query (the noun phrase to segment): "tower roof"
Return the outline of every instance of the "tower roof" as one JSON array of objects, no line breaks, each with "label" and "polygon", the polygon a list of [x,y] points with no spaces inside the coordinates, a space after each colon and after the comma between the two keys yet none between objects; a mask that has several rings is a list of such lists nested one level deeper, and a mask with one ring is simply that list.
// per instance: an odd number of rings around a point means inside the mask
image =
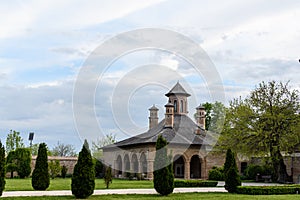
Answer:
[{"label": "tower roof", "polygon": [[183,95],[187,97],[191,95],[190,94],[186,92],[184,88],[183,88],[179,82],[177,82],[175,86],[166,94],[164,95],[168,97],[172,95]]},{"label": "tower roof", "polygon": [[197,107],[195,108],[198,110],[202,110],[206,108],[201,104]]},{"label": "tower roof", "polygon": [[154,103],[153,105],[150,109],[149,107],[150,112],[152,110],[157,110],[155,111],[159,110],[155,105]]}]

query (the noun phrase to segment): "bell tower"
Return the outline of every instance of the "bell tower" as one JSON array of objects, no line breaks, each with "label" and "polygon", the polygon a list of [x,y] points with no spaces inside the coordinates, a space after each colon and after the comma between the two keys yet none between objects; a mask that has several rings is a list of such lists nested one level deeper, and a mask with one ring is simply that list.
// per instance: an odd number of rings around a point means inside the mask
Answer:
[{"label": "bell tower", "polygon": [[149,130],[158,125],[158,111],[159,109],[154,105],[150,108],[149,109],[150,113],[149,120]]},{"label": "bell tower", "polygon": [[204,129],[205,129],[205,108],[200,104],[196,109],[196,121],[198,126]]},{"label": "bell tower", "polygon": [[190,95],[190,94],[186,92],[179,82],[177,82],[175,86],[166,94],[164,95],[167,96],[169,98],[169,102],[174,105],[174,115],[178,114],[180,115],[184,115],[188,114],[188,106],[187,97],[191,96]]},{"label": "bell tower", "polygon": [[166,110],[165,115],[165,123],[164,127],[167,128],[173,128],[174,118],[174,105],[170,102],[165,105]]}]

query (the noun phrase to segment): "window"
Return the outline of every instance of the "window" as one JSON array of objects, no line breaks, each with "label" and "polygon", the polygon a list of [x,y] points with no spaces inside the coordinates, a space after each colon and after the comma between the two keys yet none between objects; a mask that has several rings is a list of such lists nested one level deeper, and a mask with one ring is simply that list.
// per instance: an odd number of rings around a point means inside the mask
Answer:
[{"label": "window", "polygon": [[177,100],[174,100],[174,112],[177,113]]},{"label": "window", "polygon": [[184,103],[182,99],[180,102],[180,112],[183,113],[184,111],[183,106],[184,108]]}]

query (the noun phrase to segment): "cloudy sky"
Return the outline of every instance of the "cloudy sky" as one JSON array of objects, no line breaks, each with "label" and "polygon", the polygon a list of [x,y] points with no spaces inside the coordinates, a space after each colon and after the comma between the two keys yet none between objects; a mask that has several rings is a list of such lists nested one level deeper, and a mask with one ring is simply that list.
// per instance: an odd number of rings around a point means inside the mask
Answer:
[{"label": "cloudy sky", "polygon": [[[300,57],[300,0],[273,0],[269,1],[255,0],[230,0],[226,1],[212,0],[190,1],[172,0],[93,1],[67,0],[31,1],[13,0],[0,3],[0,137],[3,143],[10,129],[20,131],[26,145],[28,145],[28,132],[35,132],[34,143],[46,142],[51,149],[57,142],[73,144],[79,151],[83,138],[97,138],[109,133],[116,134],[118,141],[146,130],[148,125],[148,108],[155,104],[160,110],[159,117],[163,118],[164,108],[167,98],[163,95],[179,80],[191,95],[189,109],[191,116],[195,107],[202,102],[218,100],[212,96],[217,92],[208,85],[213,77],[197,72],[187,60],[173,52],[157,49],[135,49],[117,58],[99,74],[100,62],[89,65],[93,54],[103,47],[104,43],[125,32],[148,28],[164,29],[181,34],[197,43],[213,64],[212,67],[220,78],[225,97],[223,101],[226,105],[230,99],[241,96],[245,97],[259,82],[273,80],[285,82],[289,80],[292,88],[299,89]],[[84,84],[78,81],[80,73],[84,67],[97,68],[84,78]],[[82,89],[73,97],[78,85],[88,85],[93,79],[96,86]],[[186,48],[181,41],[176,41],[174,45],[182,49]],[[131,40],[123,41],[125,45],[131,45]],[[107,48],[107,53],[115,50]]]}]

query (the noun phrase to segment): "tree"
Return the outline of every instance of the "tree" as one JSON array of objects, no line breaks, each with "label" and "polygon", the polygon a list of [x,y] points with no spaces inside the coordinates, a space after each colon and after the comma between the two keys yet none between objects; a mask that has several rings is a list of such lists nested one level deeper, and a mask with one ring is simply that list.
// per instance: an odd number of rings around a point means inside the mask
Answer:
[{"label": "tree", "polygon": [[18,148],[14,151],[10,151],[7,157],[6,161],[7,165],[6,166],[6,170],[7,172],[11,172],[11,178],[13,178],[13,172],[17,172],[19,177],[22,178],[28,177],[30,175],[31,171],[31,154],[30,149],[26,148]]},{"label": "tree", "polygon": [[286,167],[283,160],[282,152],[288,153],[293,152],[300,139],[300,133],[298,128],[299,124],[299,113],[300,107],[298,91],[289,89],[288,83],[276,83],[275,80],[267,83],[263,82],[251,92],[249,96],[244,99],[235,99],[230,102],[230,106],[227,111],[224,129],[220,139],[220,147],[230,148],[244,155],[253,156],[259,156],[270,157],[274,173],[273,179],[279,181],[279,182],[290,181],[291,177],[289,177],[286,171]]},{"label": "tree", "polygon": [[74,172],[73,172],[71,188],[72,190],[72,194],[77,198],[86,198],[93,194],[95,186],[95,174],[93,162],[92,158],[87,141],[85,140],[83,147],[79,154],[78,160],[74,168]]},{"label": "tree", "polygon": [[31,155],[35,155],[36,156],[38,154],[39,144],[34,144],[30,146],[31,154]]},{"label": "tree", "polygon": [[54,160],[56,161],[51,160],[48,165],[49,165],[49,172],[52,179],[53,179],[58,176],[61,171],[61,168],[59,160]]},{"label": "tree", "polygon": [[28,177],[30,175],[31,171],[31,154],[30,149],[26,148],[17,148],[15,151],[15,156],[17,168],[17,172],[19,177],[22,178]]},{"label": "tree", "polygon": [[38,155],[36,161],[35,167],[32,174],[32,187],[36,190],[45,190],[49,187],[50,181],[50,177],[48,169],[48,164],[47,147],[45,143],[41,143],[39,146]]},{"label": "tree", "polygon": [[62,178],[66,178],[67,170],[68,170],[66,166],[64,164],[61,169],[61,174]]},{"label": "tree", "polygon": [[75,147],[73,145],[60,143],[61,142],[57,142],[57,145],[52,149],[51,154],[51,155],[56,156],[76,156]]},{"label": "tree", "polygon": [[109,165],[106,169],[105,176],[104,175],[104,180],[106,187],[106,189],[108,189],[110,184],[112,183],[112,170],[110,166]]},{"label": "tree", "polygon": [[4,145],[3,147],[1,140],[0,142],[0,196],[2,196],[3,191],[5,188],[6,181],[5,180],[5,167],[6,169],[5,162],[5,150]]},{"label": "tree", "polygon": [[92,152],[94,157],[98,159],[100,159],[101,158],[103,153],[102,154],[102,150],[101,148],[107,145],[112,144],[116,142],[116,135],[114,135],[111,133],[112,134],[108,134],[101,138],[97,139],[97,140],[95,143],[93,140],[92,145]]},{"label": "tree", "polygon": [[23,142],[23,140],[21,136],[20,137],[20,132],[16,132],[14,129],[14,131],[10,130],[10,132],[7,136],[6,141],[6,152],[10,152],[16,150],[18,148],[24,148],[25,146]]},{"label": "tree", "polygon": [[93,160],[95,168],[95,177],[99,178],[103,178],[103,167],[104,169],[103,163],[99,160],[95,158]]},{"label": "tree", "polygon": [[172,193],[174,188],[174,177],[172,163],[170,157],[167,156],[167,147],[166,149],[167,141],[160,135],[157,140],[156,145],[156,153],[154,163],[154,187],[156,191],[162,195],[167,195]]},{"label": "tree", "polygon": [[226,155],[226,159],[224,165],[224,174],[225,184],[225,188],[229,193],[233,193],[236,192],[237,186],[240,186],[241,184],[240,176],[239,176],[235,158],[234,153],[230,150],[232,149],[228,149]]}]

